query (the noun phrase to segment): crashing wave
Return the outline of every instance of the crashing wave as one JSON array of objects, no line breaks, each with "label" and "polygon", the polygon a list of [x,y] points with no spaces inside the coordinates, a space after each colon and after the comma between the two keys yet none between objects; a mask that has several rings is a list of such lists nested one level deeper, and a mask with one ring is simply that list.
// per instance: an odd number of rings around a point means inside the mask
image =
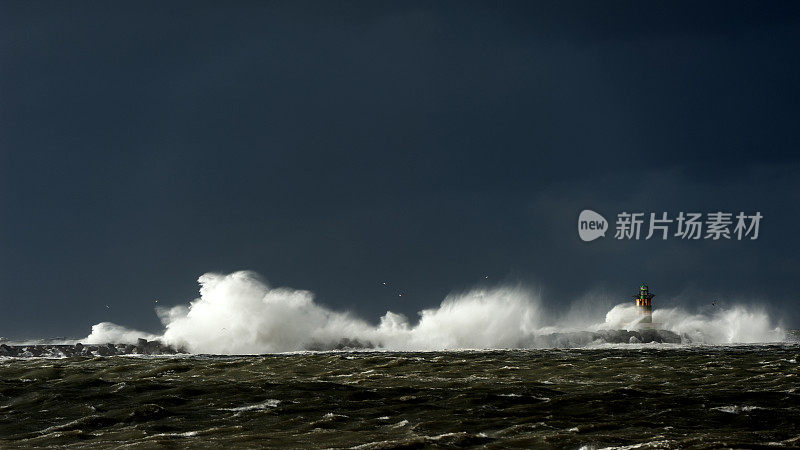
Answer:
[{"label": "crashing wave", "polygon": [[184,348],[193,353],[232,354],[252,354],[293,351],[362,348],[408,351],[426,350],[574,347],[603,343],[651,342],[720,344],[777,342],[784,339],[785,331],[773,325],[766,312],[741,306],[720,310],[713,315],[691,314],[677,308],[659,308],[653,312],[653,321],[661,324],[658,330],[635,330],[636,313],[634,305],[623,304],[613,307],[602,321],[569,315],[555,321],[546,319],[539,299],[521,287],[499,287],[491,289],[479,289],[445,298],[439,307],[420,311],[418,323],[412,324],[406,316],[388,311],[376,327],[350,314],[333,311],[316,303],[312,292],[287,288],[273,288],[253,272],[242,271],[229,274],[208,273],[200,277],[200,297],[185,306],[156,310],[166,329],[161,336],[149,335],[108,323],[95,325],[84,343],[130,343],[140,336],[159,340],[176,348]]}]

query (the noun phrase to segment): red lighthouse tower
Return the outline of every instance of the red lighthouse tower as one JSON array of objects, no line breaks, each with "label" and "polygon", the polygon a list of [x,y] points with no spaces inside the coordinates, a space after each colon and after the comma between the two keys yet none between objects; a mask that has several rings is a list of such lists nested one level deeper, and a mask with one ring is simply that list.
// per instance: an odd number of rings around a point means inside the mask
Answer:
[{"label": "red lighthouse tower", "polygon": [[652,324],[652,301],[654,294],[650,293],[647,285],[643,283],[640,288],[639,294],[634,296],[637,308],[637,312],[640,317],[639,324]]}]

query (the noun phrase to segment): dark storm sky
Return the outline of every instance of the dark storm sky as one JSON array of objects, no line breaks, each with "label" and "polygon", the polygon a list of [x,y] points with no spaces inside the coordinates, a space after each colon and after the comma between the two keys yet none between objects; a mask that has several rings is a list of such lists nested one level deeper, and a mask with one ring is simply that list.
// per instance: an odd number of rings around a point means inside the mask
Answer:
[{"label": "dark storm sky", "polygon": [[[387,309],[408,314],[439,304],[447,293],[485,284],[521,283],[539,291],[555,311],[591,291],[613,304],[629,299],[641,281],[648,281],[659,305],[706,305],[712,297],[768,304],[790,326],[800,326],[798,227],[800,223],[800,4],[793,2],[490,2],[56,2],[3,1],[0,10],[0,335],[11,337],[86,336],[91,325],[104,320],[153,331],[160,329],[152,304],[181,304],[197,297],[196,277],[207,271],[255,270],[273,285],[313,290],[319,302],[373,321]],[[613,220],[617,212],[761,212],[764,217],[757,241],[617,241],[610,237],[586,244],[576,236],[577,214],[588,207]]]}]

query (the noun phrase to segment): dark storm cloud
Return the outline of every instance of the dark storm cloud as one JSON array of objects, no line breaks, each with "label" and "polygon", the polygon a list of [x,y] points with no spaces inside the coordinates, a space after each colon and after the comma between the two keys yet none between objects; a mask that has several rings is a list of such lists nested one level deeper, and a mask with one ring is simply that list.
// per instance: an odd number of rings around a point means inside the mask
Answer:
[{"label": "dark storm cloud", "polygon": [[[410,313],[438,303],[447,292],[490,279],[539,285],[556,308],[600,285],[619,297],[645,278],[665,302],[688,290],[798,305],[793,282],[800,273],[796,250],[798,133],[800,14],[795,4],[637,2],[405,3],[254,3],[222,6],[206,3],[72,5],[10,2],[2,3],[0,65],[0,231],[1,333],[12,335],[84,334],[89,325],[105,319],[149,329],[157,326],[151,300],[177,304],[195,297],[195,278],[204,271],[248,268],[264,274],[272,283],[314,290],[324,304],[354,310],[370,320],[388,309]],[[756,242],[579,242],[574,228],[577,213],[589,207],[609,216],[622,211],[763,211],[763,236]],[[401,299],[379,284],[387,279],[407,294]]]}]

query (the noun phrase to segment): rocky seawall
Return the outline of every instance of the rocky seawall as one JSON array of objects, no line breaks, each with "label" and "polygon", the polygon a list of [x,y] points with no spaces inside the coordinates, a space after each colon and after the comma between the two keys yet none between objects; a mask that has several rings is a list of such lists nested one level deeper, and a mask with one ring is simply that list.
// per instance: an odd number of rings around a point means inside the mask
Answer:
[{"label": "rocky seawall", "polygon": [[654,329],[650,330],[603,330],[591,332],[587,331],[555,333],[530,337],[527,347],[543,347],[570,348],[604,344],[629,344],[652,343],[685,344],[693,342],[686,334],[682,336],[671,331]]},{"label": "rocky seawall", "polygon": [[[625,330],[611,330],[564,332],[537,335],[533,335],[517,343],[513,348],[525,349],[542,348],[574,348],[592,345],[611,344],[667,343],[672,344],[692,343],[688,335],[682,335],[666,330],[651,329],[631,331]],[[364,342],[354,339],[343,339],[335,343],[311,343],[307,349],[315,351],[384,349],[386,347],[381,343]]]},{"label": "rocky seawall", "polygon": [[[513,348],[574,348],[604,344],[669,343],[672,344],[691,343],[691,339],[686,334],[682,336],[667,330],[603,330],[595,331],[564,332],[531,336],[518,344]],[[155,340],[138,339],[137,344],[95,344],[89,345],[79,344],[0,344],[0,357],[48,357],[57,358],[81,356],[148,355],[169,355],[190,353],[184,349],[172,347]],[[386,348],[380,343],[364,342],[354,339],[343,339],[335,343],[309,343],[307,350],[317,351],[346,350],[382,350]]]},{"label": "rocky seawall", "polygon": [[52,357],[57,358],[79,356],[103,356],[126,355],[166,355],[188,353],[182,349],[177,349],[155,340],[151,341],[144,339],[139,339],[137,344],[106,344],[86,345],[79,343],[73,345],[67,344],[26,344],[14,345],[0,344],[0,356],[13,357]]}]

